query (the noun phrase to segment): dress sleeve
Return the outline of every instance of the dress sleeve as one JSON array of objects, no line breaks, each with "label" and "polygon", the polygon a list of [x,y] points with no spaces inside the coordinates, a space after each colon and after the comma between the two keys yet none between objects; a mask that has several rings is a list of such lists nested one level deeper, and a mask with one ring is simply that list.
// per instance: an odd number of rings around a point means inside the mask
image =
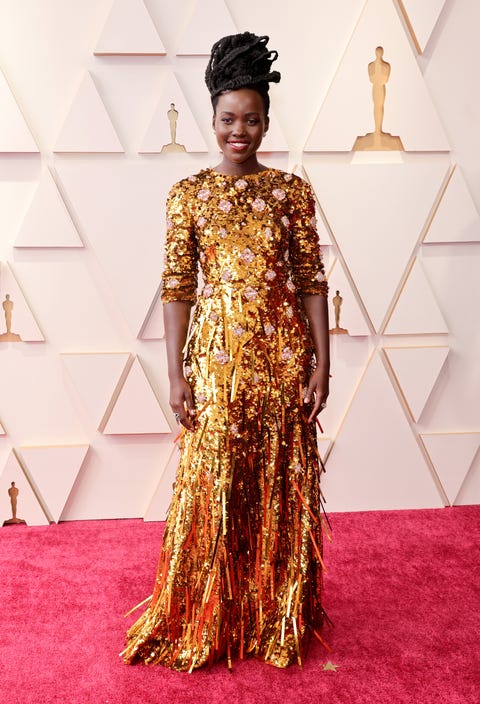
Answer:
[{"label": "dress sleeve", "polygon": [[290,258],[293,281],[300,295],[316,295],[327,296],[328,290],[316,226],[315,203],[311,187],[301,178],[292,187],[292,207],[290,219],[291,238],[290,243]]},{"label": "dress sleeve", "polygon": [[175,301],[184,301],[195,303],[196,299],[198,268],[198,250],[192,213],[189,203],[188,193],[181,182],[174,185],[168,194],[166,209],[167,210],[165,251],[161,298],[163,303]]}]

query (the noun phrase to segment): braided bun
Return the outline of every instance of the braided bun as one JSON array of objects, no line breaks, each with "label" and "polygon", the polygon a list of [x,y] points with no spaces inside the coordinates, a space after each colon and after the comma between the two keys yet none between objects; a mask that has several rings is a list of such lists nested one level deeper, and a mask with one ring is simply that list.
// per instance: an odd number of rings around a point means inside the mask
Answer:
[{"label": "braided bun", "polygon": [[231,35],[222,38],[213,45],[210,57],[205,74],[205,81],[215,109],[216,99],[222,92],[247,87],[258,91],[262,96],[266,105],[267,115],[269,105],[268,90],[270,82],[279,83],[281,74],[277,71],[271,71],[271,65],[278,57],[278,51],[267,49],[268,36],[258,36],[249,32]]}]

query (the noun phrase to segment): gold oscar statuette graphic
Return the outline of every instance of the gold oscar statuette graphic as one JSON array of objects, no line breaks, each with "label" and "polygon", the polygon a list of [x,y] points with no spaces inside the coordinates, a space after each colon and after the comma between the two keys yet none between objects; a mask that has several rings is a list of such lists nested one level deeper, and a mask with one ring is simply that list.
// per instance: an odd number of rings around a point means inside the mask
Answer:
[{"label": "gold oscar statuette graphic", "polygon": [[335,327],[330,330],[330,334],[349,334],[347,329],[340,327],[340,319],[341,307],[343,302],[343,298],[340,294],[339,290],[337,290],[335,295],[332,300],[333,305],[334,309],[335,321]]},{"label": "gold oscar statuette graphic", "polygon": [[182,152],[186,152],[185,146],[177,143],[176,140],[176,135],[178,118],[179,114],[176,108],[174,103],[170,103],[170,108],[167,113],[168,118],[170,127],[171,141],[170,143],[163,146],[161,152],[163,153]]},{"label": "gold oscar statuette graphic", "polygon": [[12,316],[14,304],[10,297],[10,294],[6,294],[4,301],[3,300],[2,305],[4,312],[5,318],[6,332],[0,334],[0,342],[20,342],[21,338],[19,334],[13,333],[11,329],[12,325]]},{"label": "gold oscar statuette graphic", "polygon": [[375,49],[376,56],[375,60],[368,64],[368,73],[370,81],[372,84],[372,91],[375,131],[362,136],[357,137],[352,149],[354,151],[392,150],[403,151],[404,149],[402,142],[399,136],[394,136],[382,130],[386,92],[386,84],[389,80],[391,69],[390,64],[383,59],[384,48],[380,46]]},{"label": "gold oscar statuette graphic", "polygon": [[12,481],[9,489],[8,490],[10,501],[12,513],[12,518],[8,519],[3,522],[4,527],[12,525],[26,525],[26,521],[17,517],[17,504],[19,492],[19,489],[15,486],[15,482]]}]

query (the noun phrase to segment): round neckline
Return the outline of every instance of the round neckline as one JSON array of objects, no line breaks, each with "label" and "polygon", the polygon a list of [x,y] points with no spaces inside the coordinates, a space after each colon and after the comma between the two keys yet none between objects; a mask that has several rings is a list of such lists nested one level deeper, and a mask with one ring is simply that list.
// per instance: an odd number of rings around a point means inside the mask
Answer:
[{"label": "round neckline", "polygon": [[239,180],[250,178],[260,177],[261,176],[276,170],[276,169],[272,167],[268,167],[260,171],[247,174],[240,175],[230,174],[226,174],[216,171],[211,167],[204,170],[208,172],[213,176],[218,177],[227,178]]}]

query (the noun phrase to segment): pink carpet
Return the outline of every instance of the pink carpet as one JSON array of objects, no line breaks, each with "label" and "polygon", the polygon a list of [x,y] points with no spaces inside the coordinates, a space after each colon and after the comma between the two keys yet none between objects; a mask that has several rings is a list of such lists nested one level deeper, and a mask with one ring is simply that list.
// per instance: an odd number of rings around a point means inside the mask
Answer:
[{"label": "pink carpet", "polygon": [[[123,636],[127,623],[122,614],[151,592],[163,525],[130,520],[60,523],[46,528],[22,527],[3,528],[0,532],[1,556],[0,688],[2,704],[151,704],[155,703],[244,704],[279,702],[341,704],[477,704],[480,700],[480,507],[457,507],[453,509],[333,514],[334,544],[327,549],[326,608],[336,627],[323,632],[333,648],[331,655],[314,642],[303,670],[295,666],[283,672],[252,660],[235,663],[233,675],[222,665],[190,675],[172,672],[160,667],[124,666],[116,654],[123,648]],[[328,660],[340,667],[335,671],[322,670]]]}]

